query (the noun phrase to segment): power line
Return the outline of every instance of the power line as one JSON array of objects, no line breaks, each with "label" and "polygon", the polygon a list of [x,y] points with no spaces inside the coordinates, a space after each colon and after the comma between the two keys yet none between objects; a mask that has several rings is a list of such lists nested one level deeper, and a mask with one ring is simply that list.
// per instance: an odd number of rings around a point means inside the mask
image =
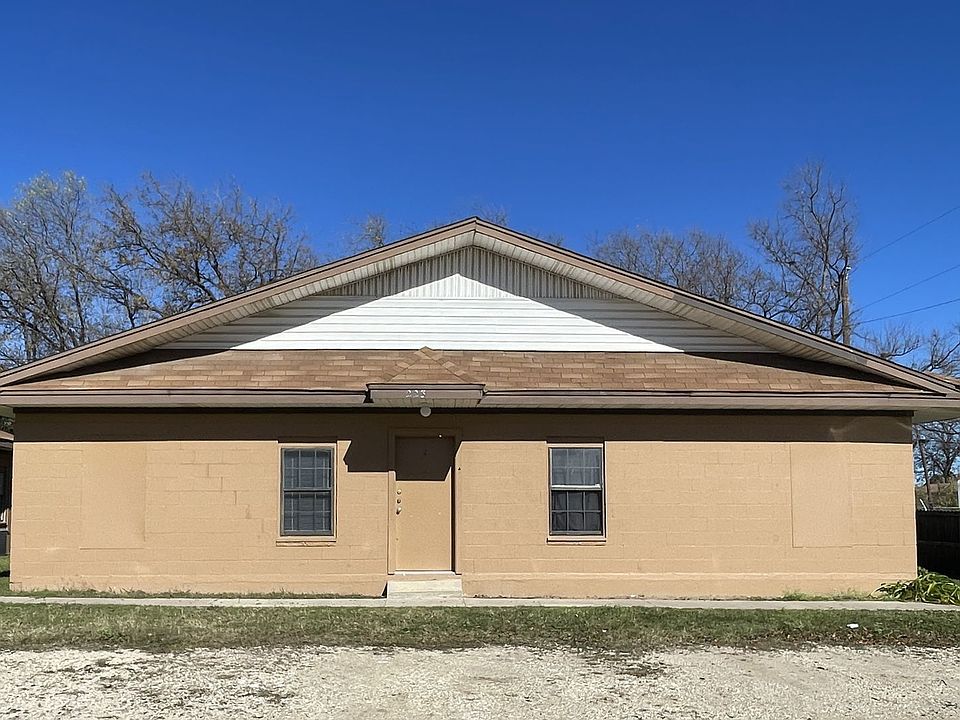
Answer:
[{"label": "power line", "polygon": [[960,297],[953,299],[914,309],[911,310],[862,321],[863,324],[876,322],[912,314],[960,302]]},{"label": "power line", "polygon": [[956,211],[960,210],[960,204],[951,208],[932,219],[920,225],[873,250],[859,259],[861,263],[884,250],[901,241],[913,235],[923,229],[949,215]]},{"label": "power line", "polygon": [[861,306],[861,310],[901,294],[917,287],[925,283],[955,270],[960,269],[960,263],[959,263],[920,280],[901,289]]}]

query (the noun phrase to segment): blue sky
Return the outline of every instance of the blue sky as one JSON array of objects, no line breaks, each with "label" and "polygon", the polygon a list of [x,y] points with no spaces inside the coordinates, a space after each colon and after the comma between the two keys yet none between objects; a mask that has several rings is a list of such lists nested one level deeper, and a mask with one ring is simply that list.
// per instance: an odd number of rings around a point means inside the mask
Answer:
[{"label": "blue sky", "polygon": [[[0,198],[40,171],[76,170],[94,185],[131,183],[142,171],[185,178],[198,187],[233,177],[253,194],[290,203],[317,244],[336,245],[357,218],[380,211],[401,227],[413,228],[472,214],[478,204],[504,206],[518,230],[564,234],[568,246],[583,251],[591,237],[637,224],[660,229],[704,228],[746,245],[746,222],[775,213],[783,177],[806,159],[820,159],[848,183],[858,201],[866,253],[960,204],[960,7],[953,3],[831,2],[404,2],[10,2],[0,28],[0,59],[5,70],[0,98]],[[959,210],[866,260],[854,273],[854,295],[860,306],[960,262]],[[867,319],[960,297],[960,268],[894,298],[863,309]],[[920,327],[947,326],[960,319],[960,303],[907,317]]]}]

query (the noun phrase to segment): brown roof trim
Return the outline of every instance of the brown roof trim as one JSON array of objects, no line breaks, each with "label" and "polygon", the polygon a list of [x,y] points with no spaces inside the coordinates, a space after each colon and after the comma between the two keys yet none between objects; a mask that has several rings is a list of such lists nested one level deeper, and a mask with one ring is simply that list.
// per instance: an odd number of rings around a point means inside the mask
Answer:
[{"label": "brown roof trim", "polygon": [[4,393],[4,401],[15,408],[126,407],[352,407],[363,405],[367,399],[366,392],[344,391],[298,391],[248,390],[240,391],[211,389],[207,390],[147,390],[132,392],[128,390],[24,391]]},{"label": "brown roof trim", "polygon": [[905,367],[870,354],[793,328],[784,324],[758,316],[628,272],[594,259],[474,217],[416,235],[381,248],[364,252],[253,290],[67,351],[0,374],[0,385],[7,385],[54,371],[87,364],[95,359],[115,357],[126,348],[138,352],[148,348],[150,339],[165,333],[211,326],[273,306],[269,299],[288,292],[303,296],[311,294],[310,285],[446,240],[471,233],[469,244],[477,244],[476,231],[494,239],[634,288],[649,295],[690,308],[701,314],[701,321],[708,325],[711,317],[758,331],[769,337],[771,342],[790,342],[825,354],[839,364],[862,369],[941,394],[960,397],[960,390],[951,383]]},{"label": "brown roof trim", "polygon": [[[437,385],[438,398],[479,400],[480,408],[512,408],[533,407],[558,408],[711,409],[820,409],[912,412],[920,408],[960,414],[960,400],[953,398],[938,398],[923,394],[750,392],[726,391],[499,391],[481,393],[480,389],[463,387],[447,389]],[[343,407],[373,406],[366,393],[353,391],[208,390],[127,390],[11,391],[4,394],[4,401],[17,408],[128,407]],[[385,400],[393,393],[404,393],[405,389],[371,389],[386,393]],[[423,404],[431,404],[428,397]]]},{"label": "brown roof trim", "polygon": [[795,409],[818,410],[880,411],[914,412],[919,408],[941,410],[960,416],[960,401],[953,399],[939,399],[926,396],[867,395],[812,393],[750,393],[740,392],[718,393],[709,392],[669,393],[569,393],[561,395],[549,393],[493,392],[486,394],[478,405],[482,408],[511,408],[532,407],[555,408],[658,409],[730,409],[791,410]]}]

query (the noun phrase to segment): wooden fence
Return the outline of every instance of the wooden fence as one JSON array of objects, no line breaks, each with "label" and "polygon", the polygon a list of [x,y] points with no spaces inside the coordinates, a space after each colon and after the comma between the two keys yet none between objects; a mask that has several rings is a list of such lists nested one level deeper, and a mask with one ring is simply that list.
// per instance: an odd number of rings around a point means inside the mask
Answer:
[{"label": "wooden fence", "polygon": [[916,510],[918,565],[928,570],[942,573],[960,579],[960,509]]}]

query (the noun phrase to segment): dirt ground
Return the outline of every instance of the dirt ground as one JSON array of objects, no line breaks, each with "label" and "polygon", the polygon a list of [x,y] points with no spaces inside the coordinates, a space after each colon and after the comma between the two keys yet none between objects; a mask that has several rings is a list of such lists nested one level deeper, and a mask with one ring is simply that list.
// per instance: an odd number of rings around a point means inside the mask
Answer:
[{"label": "dirt ground", "polygon": [[660,652],[634,657],[603,657],[567,651],[542,651],[524,648],[485,648],[449,652],[313,648],[198,651],[170,654],[151,654],[138,651],[88,651],[0,652],[0,718],[79,718],[276,719],[335,718],[578,718],[671,719],[744,718],[809,719],[960,718],[960,650],[815,649],[804,651],[749,651],[716,649]]}]

